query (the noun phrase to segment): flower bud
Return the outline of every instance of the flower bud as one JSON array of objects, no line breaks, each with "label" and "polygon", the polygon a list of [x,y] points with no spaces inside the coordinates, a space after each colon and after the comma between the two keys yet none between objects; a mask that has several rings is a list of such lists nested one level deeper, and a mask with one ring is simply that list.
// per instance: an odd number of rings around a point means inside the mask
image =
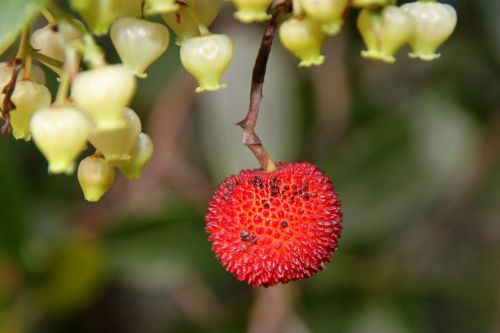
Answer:
[{"label": "flower bud", "polygon": [[389,63],[394,63],[395,59],[394,54],[412,37],[414,26],[413,18],[401,8],[394,6],[387,6],[380,10],[377,9],[373,10],[366,8],[362,9],[358,17],[357,24],[359,30],[365,43],[367,50],[361,52],[362,57],[380,60]]},{"label": "flower bud", "polygon": [[153,143],[151,139],[148,135],[141,132],[135,144],[130,153],[131,158],[129,160],[121,161],[117,161],[116,165],[125,177],[129,179],[139,179],[145,167],[151,158],[153,154]]},{"label": "flower bud", "polygon": [[151,15],[162,14],[173,13],[177,11],[180,7],[176,2],[175,0],[145,0],[144,11],[146,15]]},{"label": "flower bud", "polygon": [[414,17],[415,27],[413,35],[409,42],[412,48],[412,52],[410,53],[410,57],[428,61],[433,60],[440,57],[440,53],[435,53],[439,46],[445,42],[451,35],[455,28],[457,20],[457,15],[455,10],[451,5],[434,2],[416,2],[405,4],[401,7]]},{"label": "flower bud", "polygon": [[115,169],[102,158],[97,156],[88,156],[79,163],[78,172],[78,180],[82,189],[85,199],[90,202],[96,202],[107,192],[114,182],[115,178]]},{"label": "flower bud", "polygon": [[45,86],[28,80],[27,80],[17,82],[15,89],[11,97],[11,99],[16,108],[10,112],[10,120],[13,132],[13,136],[17,139],[22,139],[29,141],[31,137],[30,128],[30,122],[33,115],[37,110],[49,107],[51,100],[51,95],[49,90]]},{"label": "flower bud", "polygon": [[79,12],[94,34],[100,36],[107,34],[110,26],[115,19],[119,16],[121,9],[121,0],[70,0],[72,7]]},{"label": "flower bud", "polygon": [[75,78],[72,85],[72,97],[75,102],[84,112],[88,114],[95,123],[98,130],[109,130],[118,128],[127,124],[123,118],[123,108],[128,105],[134,94],[136,87],[136,80],[132,73],[122,65],[109,65],[85,71],[79,73]]},{"label": "flower bud", "polygon": [[197,24],[191,16],[187,12],[185,9],[180,9],[178,12],[162,15],[162,17],[168,26],[173,30],[176,35],[176,44],[181,45],[184,41],[189,39],[201,35]]},{"label": "flower bud", "polygon": [[123,160],[130,159],[129,153],[134,145],[141,131],[141,123],[139,118],[135,112],[129,108],[125,108],[123,112],[126,125],[123,127],[117,129],[107,130],[93,130],[89,138],[89,142],[104,156],[107,161]]},{"label": "flower bud", "polygon": [[347,0],[301,0],[301,5],[308,16],[321,24],[321,27],[324,32],[329,35],[333,35],[339,32],[343,22],[343,14],[347,5]]},{"label": "flower bud", "polygon": [[271,0],[233,0],[234,4],[238,10],[234,14],[235,18],[244,23],[257,22],[264,21],[272,17],[267,13],[267,9],[273,1]]},{"label": "flower bud", "polygon": [[67,106],[59,108],[55,107],[45,108],[38,111],[32,117],[30,126],[33,139],[38,148],[49,162],[49,173],[64,173],[71,174],[74,169],[74,162],[78,155],[84,148],[89,135],[91,126],[88,120],[76,107]]},{"label": "flower bud", "polygon": [[161,56],[168,46],[169,40],[169,35],[168,30],[164,25],[140,19],[130,18],[119,18],[113,24],[111,28],[111,39],[124,65],[128,68],[135,74],[140,77],[146,77],[145,70],[148,66]]},{"label": "flower bud", "polygon": [[292,17],[283,22],[279,30],[279,38],[284,47],[299,58],[302,59],[298,66],[303,67],[308,67],[312,65],[318,65],[322,64],[324,60],[324,56],[320,54],[325,35],[320,26],[316,21],[307,17],[303,18],[298,18]]},{"label": "flower bud", "polygon": [[180,51],[181,62],[185,69],[196,78],[200,86],[196,88],[196,92],[210,91],[214,91],[225,87],[226,85],[219,83],[220,79],[229,65],[233,55],[234,49],[233,43],[228,36],[220,34],[214,34],[199,37],[195,37],[185,41],[182,45]]}]

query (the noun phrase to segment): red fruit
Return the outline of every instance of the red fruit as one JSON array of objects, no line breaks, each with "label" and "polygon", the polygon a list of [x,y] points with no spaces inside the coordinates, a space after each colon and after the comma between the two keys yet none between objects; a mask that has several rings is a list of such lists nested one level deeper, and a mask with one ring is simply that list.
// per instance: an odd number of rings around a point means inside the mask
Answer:
[{"label": "red fruit", "polygon": [[321,270],[330,258],[337,245],[341,232],[342,214],[340,208],[341,204],[328,177],[315,166],[309,163],[286,163],[277,163],[277,171],[268,173],[258,170],[243,170],[237,175],[230,176],[218,188],[210,201],[205,221],[213,251],[224,267],[241,281],[245,281],[252,286],[268,286],[309,277]]}]

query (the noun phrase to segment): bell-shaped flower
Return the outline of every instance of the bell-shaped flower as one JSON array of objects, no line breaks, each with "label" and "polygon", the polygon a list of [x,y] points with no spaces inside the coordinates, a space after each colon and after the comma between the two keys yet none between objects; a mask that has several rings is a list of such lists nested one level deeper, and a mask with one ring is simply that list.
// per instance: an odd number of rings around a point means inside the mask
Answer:
[{"label": "bell-shaped flower", "polygon": [[85,115],[76,108],[72,106],[56,107],[45,108],[38,111],[32,116],[30,127],[33,139],[38,148],[49,162],[49,173],[64,173],[71,174],[74,170],[75,159],[85,147],[90,133],[91,125]]},{"label": "bell-shaped flower", "polygon": [[135,112],[129,108],[125,108],[123,111],[125,122],[125,126],[116,129],[106,130],[102,130],[94,129],[89,137],[89,141],[104,157],[107,161],[124,160],[131,159],[129,154],[137,139],[141,131],[141,123],[139,118]]},{"label": "bell-shaped flower", "polygon": [[387,6],[380,10],[365,8],[360,11],[357,22],[358,29],[365,43],[367,50],[362,51],[361,55],[366,58],[381,60],[387,63],[392,63],[396,61],[394,55],[411,37],[414,30],[414,22],[412,17],[405,11],[399,7],[393,6]]},{"label": "bell-shaped flower", "polygon": [[314,20],[308,17],[302,18],[298,18],[292,17],[283,22],[279,29],[279,38],[284,47],[301,60],[299,64],[300,67],[309,67],[312,65],[319,65],[323,63],[324,57],[320,52],[325,38],[325,34],[318,23]]},{"label": "bell-shaped flower", "polygon": [[127,68],[122,65],[109,65],[81,72],[76,76],[73,82],[71,95],[76,104],[94,121],[98,130],[104,130],[115,129],[124,126],[126,123],[123,117],[123,110],[130,102],[136,90],[136,80],[134,76]]},{"label": "bell-shaped flower", "polygon": [[40,109],[49,107],[51,103],[51,95],[49,90],[44,85],[34,82],[26,80],[18,81],[11,97],[11,99],[16,108],[10,112],[10,121],[11,123],[13,136],[17,139],[22,139],[29,141],[31,137],[30,124],[31,119],[34,113]]},{"label": "bell-shaped flower", "polygon": [[268,8],[272,2],[272,0],[234,0],[232,1],[238,10],[234,14],[235,18],[244,23],[257,22],[268,20],[271,16],[267,12]]},{"label": "bell-shaped flower", "polygon": [[228,36],[221,34],[213,34],[193,38],[186,40],[182,45],[180,51],[181,62],[185,69],[197,79],[199,86],[195,92],[214,91],[225,87],[226,85],[220,83],[220,80],[230,63],[233,56],[234,48],[233,42]]},{"label": "bell-shaped flower", "polygon": [[139,179],[145,167],[151,158],[153,154],[153,143],[151,139],[148,135],[144,133],[140,133],[138,138],[135,143],[135,144],[130,153],[130,159],[128,160],[117,161],[115,164],[124,176],[129,179]]},{"label": "bell-shaped flower", "polygon": [[139,77],[144,77],[148,76],[144,72],[146,68],[162,55],[168,47],[169,39],[169,34],[168,30],[164,25],[147,21],[142,19],[130,18],[123,17],[116,20],[111,27],[111,39],[123,64]]},{"label": "bell-shaped flower", "polygon": [[308,16],[321,24],[321,27],[324,32],[329,35],[333,35],[339,32],[343,22],[343,15],[349,0],[301,0],[301,6]]},{"label": "bell-shaped flower", "polygon": [[107,192],[114,182],[115,178],[115,171],[114,167],[110,165],[101,157],[93,155],[85,158],[79,163],[78,172],[78,180],[86,200],[90,202],[97,202]]},{"label": "bell-shaped flower", "polygon": [[450,4],[444,4],[433,1],[421,1],[405,4],[401,7],[410,14],[414,19],[415,27],[413,35],[409,42],[412,48],[412,52],[410,53],[410,57],[428,61],[433,60],[441,56],[435,51],[450,37],[454,30],[457,22],[457,15],[455,10]]}]

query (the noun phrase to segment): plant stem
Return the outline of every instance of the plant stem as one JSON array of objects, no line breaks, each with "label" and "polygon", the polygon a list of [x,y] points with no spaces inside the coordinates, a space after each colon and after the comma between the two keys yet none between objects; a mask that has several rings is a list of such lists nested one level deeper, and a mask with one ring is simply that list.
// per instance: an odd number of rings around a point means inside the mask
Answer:
[{"label": "plant stem", "polygon": [[23,29],[19,46],[16,56],[16,59],[20,59],[23,60],[26,56],[27,53],[29,49],[29,40],[31,33],[31,25],[28,25]]},{"label": "plant stem", "polygon": [[291,4],[290,0],[279,0],[274,2],[271,8],[273,13],[269,23],[264,33],[256,59],[252,74],[252,78],[250,96],[250,102],[248,112],[245,118],[237,124],[244,130],[243,137],[243,144],[249,148],[255,156],[259,162],[263,171],[270,172],[276,170],[276,166],[263,146],[261,141],[255,132],[255,128],[261,103],[263,87],[268,60],[275,34],[279,23],[284,15],[291,11]]}]

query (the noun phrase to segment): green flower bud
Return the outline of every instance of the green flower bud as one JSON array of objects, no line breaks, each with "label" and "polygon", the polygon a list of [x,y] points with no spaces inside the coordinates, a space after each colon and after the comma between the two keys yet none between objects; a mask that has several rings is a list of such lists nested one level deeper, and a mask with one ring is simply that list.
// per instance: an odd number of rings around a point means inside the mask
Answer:
[{"label": "green flower bud", "polygon": [[401,7],[414,17],[415,27],[413,35],[409,42],[412,48],[412,52],[408,55],[413,58],[418,58],[427,61],[433,60],[440,57],[440,54],[436,52],[440,45],[444,43],[451,35],[455,28],[457,20],[457,15],[455,10],[451,5],[434,2],[416,2],[406,4]]},{"label": "green flower bud", "polygon": [[98,130],[110,130],[125,126],[126,122],[123,118],[123,110],[130,102],[135,92],[136,86],[136,80],[132,73],[122,65],[109,65],[81,72],[76,76],[73,82],[71,95],[76,104],[94,121]]},{"label": "green flower bud", "polygon": [[189,39],[201,35],[197,24],[193,18],[189,15],[185,9],[181,9],[176,13],[171,13],[163,15],[162,17],[168,26],[173,30],[176,35],[176,44],[181,45],[184,41]]},{"label": "green flower bud", "polygon": [[121,0],[70,0],[71,6],[79,12],[94,34],[100,36],[107,34],[110,26],[115,19],[119,16],[121,9]]},{"label": "green flower bud", "polygon": [[244,23],[257,22],[268,20],[271,16],[267,13],[267,9],[273,1],[271,0],[233,0],[234,4],[238,10],[234,14],[235,18]]},{"label": "green flower bud", "polygon": [[13,136],[17,139],[23,139],[28,142],[31,138],[30,127],[30,122],[33,115],[37,110],[49,107],[51,100],[51,95],[49,90],[43,85],[30,81],[18,81],[11,97],[12,102],[15,104],[16,108],[10,112],[10,120],[13,132]]},{"label": "green flower bud", "polygon": [[175,0],[145,0],[145,2],[144,11],[146,15],[149,15],[164,14],[176,12],[180,7],[176,2]]},{"label": "green flower bud", "polygon": [[139,118],[135,112],[129,108],[125,108],[123,112],[126,125],[118,129],[106,130],[93,130],[89,138],[89,142],[104,156],[107,161],[124,160],[130,159],[129,153],[136,141],[141,131],[141,123]]},{"label": "green flower bud", "polygon": [[140,133],[140,134],[135,144],[130,153],[131,159],[124,161],[117,161],[116,165],[125,177],[129,179],[139,179],[145,167],[151,158],[153,154],[153,143],[150,137],[144,133]]},{"label": "green flower bud", "polygon": [[168,47],[169,39],[168,29],[164,25],[140,19],[130,18],[119,18],[113,24],[111,28],[111,39],[124,65],[128,68],[135,74],[140,77],[144,77],[148,76],[144,72],[146,68],[163,54]]},{"label": "green flower bud", "polygon": [[366,8],[362,9],[358,17],[357,23],[358,28],[367,47],[367,50],[361,52],[362,57],[380,60],[389,63],[394,63],[395,59],[394,54],[412,37],[414,26],[413,18],[401,8],[394,6],[387,6],[380,10],[373,10]]},{"label": "green flower bud", "polygon": [[299,67],[309,67],[312,65],[318,65],[322,64],[324,60],[324,56],[320,54],[325,35],[320,26],[316,21],[307,17],[303,18],[298,18],[292,17],[283,22],[279,29],[279,38],[284,47],[300,59]]},{"label": "green flower bud", "polygon": [[234,49],[233,43],[228,36],[220,34],[213,34],[189,39],[183,42],[180,51],[181,62],[185,69],[197,79],[199,86],[195,92],[214,91],[226,87],[224,84],[220,84],[220,80],[230,63],[233,55]]},{"label": "green flower bud", "polygon": [[107,192],[114,182],[115,178],[115,169],[102,158],[97,156],[88,156],[79,163],[78,172],[78,180],[82,189],[85,199],[90,202],[97,202]]},{"label": "green flower bud", "polygon": [[74,162],[77,157],[84,148],[89,135],[91,126],[87,118],[75,107],[68,106],[59,108],[55,107],[45,108],[38,111],[32,117],[30,126],[33,139],[38,148],[49,162],[49,173],[64,173],[71,174],[74,169]]},{"label": "green flower bud", "polygon": [[329,35],[333,35],[339,32],[343,22],[343,14],[347,5],[348,0],[301,0],[302,7],[308,16],[320,23],[323,31]]}]

